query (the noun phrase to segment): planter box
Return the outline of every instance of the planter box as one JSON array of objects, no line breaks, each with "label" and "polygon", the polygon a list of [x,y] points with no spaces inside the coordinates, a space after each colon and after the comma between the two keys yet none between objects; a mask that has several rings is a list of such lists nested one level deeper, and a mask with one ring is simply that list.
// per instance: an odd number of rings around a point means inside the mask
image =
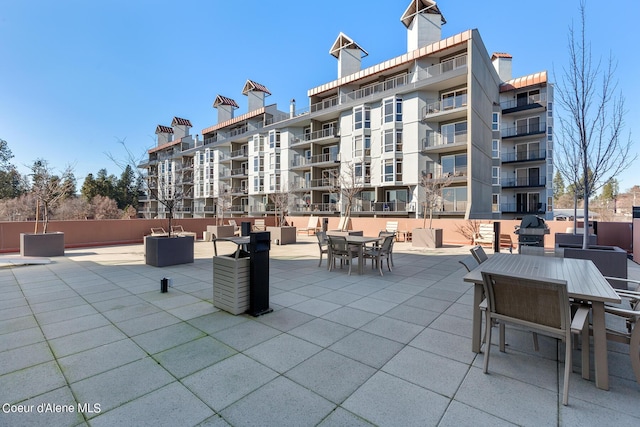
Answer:
[{"label": "planter box", "polygon": [[296,243],[296,227],[284,226],[286,227],[267,227],[267,231],[270,232],[271,237],[271,241],[279,245],[294,244]]},{"label": "planter box", "polygon": [[20,233],[20,256],[47,257],[64,256],[64,233],[60,232],[53,233],[40,234]]},{"label": "planter box", "polygon": [[443,229],[416,228],[412,232],[412,247],[420,247],[437,248],[442,247],[443,243]]},{"label": "planter box", "polygon": [[206,231],[212,234],[212,238],[234,237],[234,226],[230,225],[216,226],[208,225]]},{"label": "planter box", "polygon": [[194,262],[194,236],[171,237],[151,236],[145,236],[144,240],[145,254],[145,264],[157,267],[190,263]]},{"label": "planter box", "polygon": [[[610,276],[623,278],[627,279],[627,252],[616,246],[596,246],[586,249],[571,247],[564,245],[556,245],[556,248],[564,251],[564,258],[587,259],[593,261],[596,266],[604,276]],[[611,285],[615,288],[620,289],[627,289],[626,282],[610,280]]]},{"label": "planter box", "polygon": [[233,256],[213,256],[213,305],[216,307],[235,315],[241,314],[250,309],[250,258],[246,257],[237,259]]},{"label": "planter box", "polygon": [[[577,245],[582,246],[583,240],[583,234],[563,233],[555,233],[555,245]],[[588,246],[597,245],[597,236],[592,234],[588,238]]]}]

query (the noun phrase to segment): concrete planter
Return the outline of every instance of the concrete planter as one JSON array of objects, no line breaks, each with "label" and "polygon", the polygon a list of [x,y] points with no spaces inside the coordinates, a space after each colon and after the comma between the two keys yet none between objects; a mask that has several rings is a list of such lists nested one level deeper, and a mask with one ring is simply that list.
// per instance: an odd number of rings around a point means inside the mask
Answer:
[{"label": "concrete planter", "polygon": [[234,226],[230,225],[217,226],[213,225],[207,225],[207,232],[212,233],[211,237],[214,239],[217,238],[230,237],[234,237]]},{"label": "concrete planter", "polygon": [[442,247],[443,243],[443,229],[423,228],[415,228],[412,232],[412,247],[420,247],[437,248]]},{"label": "concrete planter", "polygon": [[[604,276],[610,276],[614,277],[627,278],[627,252],[616,246],[595,246],[585,249],[560,245],[555,246],[564,252],[564,258],[587,259],[593,261],[596,266]],[[610,280],[611,285],[615,288],[620,289],[627,289],[626,282]]]},{"label": "concrete planter", "polygon": [[[582,245],[583,241],[583,234],[563,233],[555,233],[555,245]],[[597,245],[597,236],[592,234],[588,238],[588,246]]]},{"label": "concrete planter", "polygon": [[296,243],[296,227],[284,226],[286,227],[267,227],[267,231],[270,232],[271,237],[271,241],[279,245],[293,244]]},{"label": "concrete planter", "polygon": [[194,236],[171,237],[145,236],[144,242],[145,252],[145,263],[152,266],[161,267],[180,264],[194,263]]},{"label": "concrete planter", "polygon": [[64,233],[60,232],[53,233],[40,234],[20,233],[20,256],[47,257],[64,256]]}]

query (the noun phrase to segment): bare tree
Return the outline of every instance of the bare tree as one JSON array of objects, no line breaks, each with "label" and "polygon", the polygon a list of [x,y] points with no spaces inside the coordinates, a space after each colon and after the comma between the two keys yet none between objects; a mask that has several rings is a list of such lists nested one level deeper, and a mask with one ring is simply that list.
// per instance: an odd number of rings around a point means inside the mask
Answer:
[{"label": "bare tree", "polygon": [[632,142],[630,136],[624,141],[621,135],[624,125],[625,108],[623,95],[618,90],[614,75],[617,65],[612,56],[604,63],[599,58],[596,62],[592,57],[590,44],[586,39],[586,9],[585,0],[581,0],[579,8],[580,16],[580,27],[576,32],[572,24],[569,29],[568,44],[570,64],[563,70],[563,75],[557,86],[558,103],[567,114],[560,117],[561,137],[558,142],[556,152],[556,166],[565,178],[578,189],[582,190],[584,201],[584,212],[585,230],[583,240],[583,249],[588,248],[589,197],[608,180],[630,166],[636,156],[630,154]]},{"label": "bare tree", "polygon": [[220,182],[218,186],[218,196],[216,200],[217,209],[216,210],[216,224],[220,226],[224,225],[224,213],[231,210],[233,203],[234,198],[232,195],[231,190],[227,184]]},{"label": "bare tree", "polygon": [[159,153],[157,161],[150,162],[148,157],[144,155],[137,158],[134,156],[125,144],[125,139],[117,140],[124,148],[126,155],[124,160],[119,159],[109,153],[106,154],[112,161],[124,171],[129,166],[137,173],[149,198],[156,201],[159,205],[163,207],[165,216],[168,221],[168,234],[171,238],[173,220],[176,210],[183,207],[182,204],[185,196],[181,171],[181,163],[179,159],[173,159],[169,153]]},{"label": "bare tree", "polygon": [[274,206],[276,218],[276,226],[287,226],[286,222],[285,217],[288,213],[289,207],[291,202],[292,194],[287,183],[283,188],[281,183],[281,187],[277,189],[275,193],[269,194],[269,200]]},{"label": "bare tree", "polygon": [[36,210],[35,233],[38,233],[38,223],[40,216],[40,207],[42,211],[43,233],[46,233],[50,217],[51,211],[64,197],[68,195],[73,181],[70,177],[73,176],[72,168],[68,165],[61,175],[55,175],[52,169],[46,160],[41,159],[37,159],[30,168],[31,172],[29,175],[31,179],[31,185],[30,192],[36,197]]},{"label": "bare tree", "polygon": [[336,190],[340,195],[342,203],[344,207],[343,217],[345,218],[343,222],[343,232],[348,226],[354,204],[358,196],[362,191],[364,187],[363,169],[364,165],[362,163],[350,162],[346,162],[341,165],[340,170],[335,172],[333,182]]},{"label": "bare tree", "polygon": [[433,211],[438,207],[442,206],[443,198],[443,189],[451,184],[453,178],[448,175],[433,176],[426,174],[422,174],[419,186],[424,194],[425,197],[422,203],[423,211],[423,228],[427,228],[426,226],[427,214],[429,217],[429,229],[433,228],[432,227]]}]

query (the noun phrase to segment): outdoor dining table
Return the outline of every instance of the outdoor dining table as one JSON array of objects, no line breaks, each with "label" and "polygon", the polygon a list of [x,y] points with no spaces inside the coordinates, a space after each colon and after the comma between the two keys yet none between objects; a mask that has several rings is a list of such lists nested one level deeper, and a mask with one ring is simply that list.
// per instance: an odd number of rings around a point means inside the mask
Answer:
[{"label": "outdoor dining table", "polygon": [[472,350],[480,354],[482,321],[480,305],[484,296],[482,272],[489,271],[501,274],[511,274],[526,275],[537,278],[546,278],[566,281],[569,298],[589,302],[592,309],[596,386],[601,389],[609,390],[606,329],[604,302],[620,303],[621,299],[614,289],[603,276],[591,260],[574,259],[529,255],[516,255],[496,253],[487,260],[465,275],[463,281],[474,283],[473,319],[472,340]]},{"label": "outdoor dining table", "polygon": [[380,241],[383,238],[378,236],[374,237],[360,236],[347,235],[345,237],[348,244],[352,245],[356,245],[358,248],[358,273],[359,275],[363,274],[364,254],[364,246],[369,243]]}]

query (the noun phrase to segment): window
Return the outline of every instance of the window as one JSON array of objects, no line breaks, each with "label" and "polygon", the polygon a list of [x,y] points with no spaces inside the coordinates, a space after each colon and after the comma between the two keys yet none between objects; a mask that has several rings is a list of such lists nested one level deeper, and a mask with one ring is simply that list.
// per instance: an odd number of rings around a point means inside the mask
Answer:
[{"label": "window", "polygon": [[280,132],[275,130],[271,130],[270,132],[269,130],[269,146],[271,149],[276,148],[280,148]]},{"label": "window", "polygon": [[394,135],[394,130],[392,129],[387,129],[389,130],[384,130],[383,137],[383,152],[392,152],[394,148],[394,143],[393,139]]},{"label": "window", "polygon": [[548,117],[552,117],[553,115],[553,111],[552,106],[553,108],[552,102],[548,102],[547,107],[547,115]]},{"label": "window", "polygon": [[530,117],[522,119],[516,121],[516,134],[520,135],[521,134],[527,134],[532,133],[543,132],[546,128],[543,123],[541,127],[540,117]]},{"label": "window", "polygon": [[467,121],[461,122],[442,125],[441,128],[442,144],[462,143],[467,141]]},{"label": "window", "polygon": [[493,141],[492,139],[492,157],[495,158],[499,158],[500,156],[500,140],[498,140],[494,139]]},{"label": "window", "polygon": [[539,89],[535,89],[537,90],[533,90],[526,92],[518,93],[516,96],[516,103],[517,107],[520,107],[532,104],[540,101],[540,93]]},{"label": "window", "polygon": [[492,194],[492,212],[500,212],[499,198],[499,194]]},{"label": "window", "polygon": [[467,89],[461,89],[454,91],[441,94],[442,108],[443,110],[447,110],[456,108],[465,107],[467,104]]},{"label": "window", "polygon": [[353,112],[354,116],[354,130],[358,130],[364,128],[369,130],[371,126],[370,117],[370,107],[360,106],[354,108]]},{"label": "window", "polygon": [[402,182],[403,179],[402,174],[402,161],[400,160],[396,160],[396,181],[398,182]]},{"label": "window", "polygon": [[355,136],[353,139],[353,157],[361,157],[363,154],[363,149],[362,144],[363,140],[362,136]]},{"label": "window", "polygon": [[396,152],[402,152],[403,145],[402,144],[402,130],[396,130],[395,135],[396,135],[395,148]]},{"label": "window", "polygon": [[500,114],[496,112],[492,113],[492,131],[499,131],[500,129],[500,125],[499,120],[500,122]]},{"label": "window", "polygon": [[364,155],[366,156],[370,156],[371,154],[371,138],[367,136],[364,139]]},{"label": "window", "polygon": [[467,176],[467,153],[462,154],[443,156],[441,159],[441,168],[443,176]]},{"label": "window", "polygon": [[492,185],[500,185],[500,167],[494,166],[492,168]]},{"label": "window", "polygon": [[448,212],[461,212],[466,210],[467,194],[467,187],[452,187],[443,189],[443,205],[442,210]]},{"label": "window", "polygon": [[394,160],[390,159],[388,159],[384,161],[383,168],[383,178],[384,182],[393,182],[393,169],[394,163],[393,165]]},{"label": "window", "polygon": [[398,122],[402,122],[402,99],[398,97],[383,100],[382,111],[382,122],[385,123]]}]

